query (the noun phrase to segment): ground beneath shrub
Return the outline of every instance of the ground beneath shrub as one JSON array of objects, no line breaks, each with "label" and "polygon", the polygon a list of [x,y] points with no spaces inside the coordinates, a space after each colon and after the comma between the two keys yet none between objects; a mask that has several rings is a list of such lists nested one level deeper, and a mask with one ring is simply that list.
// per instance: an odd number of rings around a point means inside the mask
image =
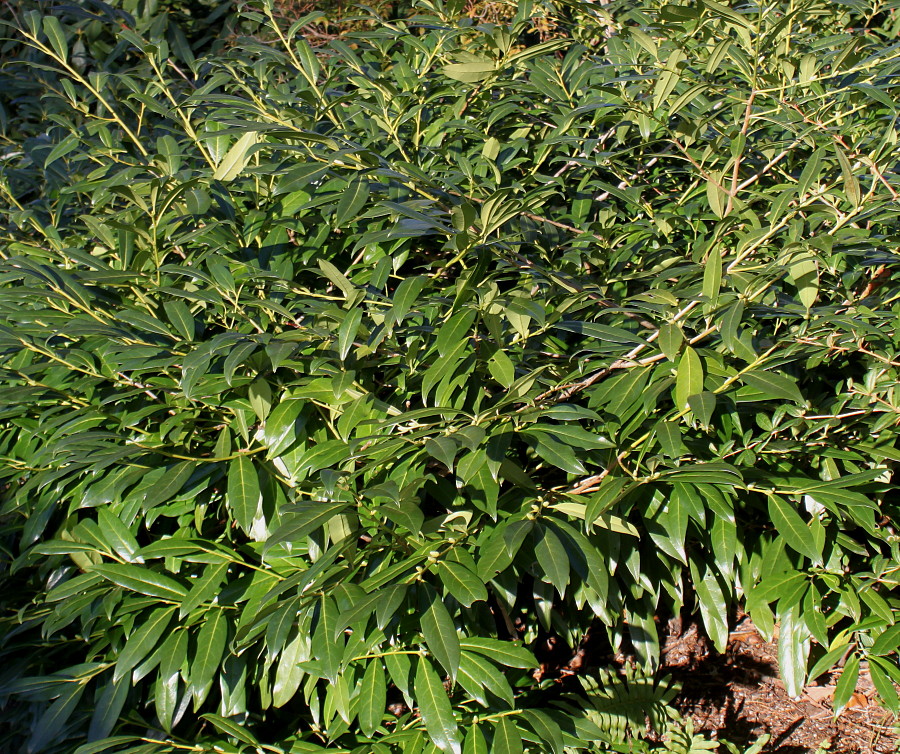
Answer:
[{"label": "ground beneath shrub", "polygon": [[885,754],[897,752],[900,737],[892,715],[878,705],[876,693],[866,668],[861,668],[859,684],[846,710],[834,721],[831,702],[839,672],[823,676],[816,684],[807,687],[799,700],[789,697],[779,679],[776,644],[762,640],[749,618],[745,618],[731,634],[727,651],[723,656],[710,651],[708,644],[692,624],[679,633],[677,626],[671,627],[663,652],[663,669],[683,684],[677,704],[682,713],[691,716],[698,727],[738,744],[752,743],[766,732],[772,737],[764,751],[781,754]]}]

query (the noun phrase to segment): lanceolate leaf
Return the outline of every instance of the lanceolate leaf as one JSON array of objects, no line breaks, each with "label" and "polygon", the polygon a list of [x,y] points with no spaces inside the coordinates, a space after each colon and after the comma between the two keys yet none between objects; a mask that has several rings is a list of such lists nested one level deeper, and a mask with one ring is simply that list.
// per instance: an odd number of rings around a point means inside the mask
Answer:
[{"label": "lanceolate leaf", "polygon": [[427,658],[421,657],[418,661],[414,684],[416,700],[430,738],[441,750],[450,754],[461,754],[462,749],[458,726],[443,684]]},{"label": "lanceolate leaf", "polygon": [[470,727],[466,735],[462,750],[462,754],[488,754],[489,750],[487,741],[481,729],[483,725],[475,724]]},{"label": "lanceolate leaf", "polygon": [[361,729],[365,735],[370,736],[381,722],[385,713],[387,688],[384,669],[380,659],[376,658],[369,662],[360,689],[360,697],[359,720]]},{"label": "lanceolate leaf", "polygon": [[260,511],[261,495],[257,471],[251,459],[242,456],[229,463],[227,495],[229,507],[238,525],[247,532]]},{"label": "lanceolate leaf", "polygon": [[450,593],[455,598],[465,607],[470,607],[474,602],[487,600],[488,596],[487,590],[481,580],[463,565],[450,561],[442,561],[439,565],[442,582]]},{"label": "lanceolate leaf", "polygon": [[451,678],[455,679],[460,659],[460,643],[457,633],[455,624],[442,600],[434,590],[423,585],[423,604],[420,620],[421,630],[429,650]]},{"label": "lanceolate leaf", "polygon": [[174,608],[157,608],[147,615],[141,623],[128,638],[116,661],[113,681],[118,682],[122,679],[152,651],[170,623],[174,613]]},{"label": "lanceolate leaf", "polygon": [[346,503],[334,502],[310,502],[300,504],[285,512],[284,523],[272,535],[266,542],[266,550],[280,543],[298,543],[308,534],[326,523],[348,507]]},{"label": "lanceolate leaf", "polygon": [[196,637],[196,648],[191,659],[189,672],[192,690],[196,704],[200,704],[207,695],[225,650],[228,630],[224,610],[214,608],[208,612],[207,616]]},{"label": "lanceolate leaf", "polygon": [[523,751],[523,745],[521,736],[514,723],[507,716],[499,720],[495,725],[493,748],[499,752],[507,752],[510,754],[521,754]]},{"label": "lanceolate leaf", "polygon": [[769,512],[774,526],[790,547],[809,558],[816,564],[821,564],[822,560],[821,546],[817,543],[810,528],[797,512],[793,504],[778,495],[773,494],[768,497]]},{"label": "lanceolate leaf", "polygon": [[747,384],[765,394],[767,398],[783,399],[803,404],[804,400],[802,395],[793,380],[783,375],[773,372],[751,371],[742,375],[741,379]]},{"label": "lanceolate leaf", "polygon": [[704,379],[702,362],[696,350],[689,346],[684,349],[683,354],[678,363],[675,390],[675,401],[678,409],[688,408],[688,399],[692,396],[697,395],[702,392]]},{"label": "lanceolate leaf", "polygon": [[549,580],[556,588],[562,596],[569,582],[569,557],[563,544],[553,529],[548,526],[541,525],[536,528],[535,552],[538,562]]},{"label": "lanceolate leaf", "polygon": [[258,139],[257,131],[248,131],[238,139],[216,168],[214,175],[214,179],[227,182],[237,177],[247,164],[251,148],[257,143]]},{"label": "lanceolate leaf", "polygon": [[486,638],[469,638],[460,640],[461,649],[473,651],[486,656],[494,661],[506,666],[514,668],[531,669],[537,667],[537,662],[534,656],[528,649],[515,643]]},{"label": "lanceolate leaf", "polygon": [[96,565],[91,570],[117,585],[131,591],[168,601],[180,601],[187,593],[187,589],[172,578],[145,567],[137,565],[123,564]]}]

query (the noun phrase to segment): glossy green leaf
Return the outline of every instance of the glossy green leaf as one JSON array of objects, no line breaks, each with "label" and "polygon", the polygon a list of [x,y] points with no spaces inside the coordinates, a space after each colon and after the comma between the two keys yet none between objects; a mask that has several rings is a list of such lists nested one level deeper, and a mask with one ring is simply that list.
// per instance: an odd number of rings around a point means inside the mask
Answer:
[{"label": "glossy green leaf", "polygon": [[259,513],[262,499],[257,471],[252,460],[242,457],[229,462],[228,472],[227,497],[229,507],[236,522],[241,528],[247,531],[252,527],[254,520]]},{"label": "glossy green leaf", "polygon": [[489,754],[488,744],[483,732],[480,724],[473,724],[469,729],[466,734],[462,750],[462,754]]},{"label": "glossy green leaf", "polygon": [[111,582],[128,590],[163,600],[178,602],[187,595],[187,589],[173,579],[143,566],[127,564],[110,564],[93,566],[92,571],[100,575]]},{"label": "glossy green leaf", "polygon": [[772,372],[750,371],[741,375],[741,380],[746,384],[765,394],[767,398],[772,398],[788,400],[801,404],[805,402],[795,382],[784,375]]},{"label": "glossy green leaf", "polygon": [[466,638],[460,640],[460,647],[465,650],[475,652],[486,656],[496,662],[508,667],[526,669],[531,669],[537,667],[537,663],[535,657],[528,649],[515,643],[487,638]]},{"label": "glossy green leaf", "polygon": [[385,713],[387,688],[384,669],[381,660],[377,658],[368,663],[360,688],[359,722],[363,735],[370,736],[380,724]]},{"label": "glossy green leaf", "polygon": [[362,310],[358,309],[354,309],[346,315],[339,328],[337,343],[339,360],[344,361],[352,348],[362,319]]},{"label": "glossy green leaf", "polygon": [[230,564],[226,563],[215,563],[207,565],[202,575],[192,582],[190,590],[182,601],[179,610],[179,618],[183,618],[205,602],[212,600],[217,593],[221,583],[225,577]]},{"label": "glossy green leaf", "polygon": [[441,580],[448,591],[463,607],[469,607],[475,602],[488,600],[488,592],[482,581],[471,571],[460,563],[444,560],[439,563],[438,567]]},{"label": "glossy green leaf", "polygon": [[457,635],[456,626],[449,612],[438,594],[432,589],[423,587],[423,608],[419,618],[422,633],[429,650],[451,678],[455,679],[460,659],[460,641]]},{"label": "glossy green leaf", "polygon": [[94,741],[105,738],[112,732],[124,707],[130,687],[127,679],[123,678],[117,682],[111,679],[107,682],[97,702],[89,724],[88,733],[88,739]]},{"label": "glossy green leaf", "polygon": [[334,223],[336,227],[343,227],[356,216],[359,211],[365,206],[370,194],[369,183],[365,178],[354,178],[343,192],[335,210]]},{"label": "glossy green leaf", "polygon": [[859,655],[853,653],[844,666],[839,677],[835,688],[833,700],[833,713],[836,718],[846,706],[855,690],[859,676],[860,662]]},{"label": "glossy green leaf", "polygon": [[228,633],[228,622],[223,609],[212,609],[208,613],[196,637],[196,647],[190,662],[190,669],[189,673],[193,696],[196,704],[200,704],[207,696],[225,651]]},{"label": "glossy green leaf", "polygon": [[702,361],[694,348],[687,346],[678,362],[674,395],[677,408],[682,409],[689,408],[688,399],[692,396],[697,395],[703,391],[704,375]]},{"label": "glossy green leaf", "polygon": [[121,520],[105,507],[99,507],[97,513],[100,530],[113,552],[128,563],[143,563],[143,558],[136,554],[140,548],[137,540],[130,530],[123,524]]},{"label": "glossy green leaf", "polygon": [[461,754],[462,749],[459,729],[443,684],[427,658],[419,657],[414,684],[416,700],[430,738],[441,750],[450,754]]},{"label": "glossy green leaf", "polygon": [[155,647],[170,623],[174,613],[174,608],[156,608],[142,620],[140,624],[128,638],[123,649],[119,652],[116,663],[112,682],[117,683],[127,676],[135,666],[143,660]]},{"label": "glossy green leaf", "polygon": [[521,736],[514,722],[508,717],[503,717],[495,723],[494,730],[494,737],[491,750],[497,754],[521,754],[524,750]]},{"label": "glossy green leaf", "polygon": [[822,551],[819,543],[817,543],[809,526],[797,512],[795,506],[790,502],[775,494],[768,496],[768,508],[773,524],[780,535],[791,548],[808,557],[816,564],[822,564]]},{"label": "glossy green leaf", "polygon": [[340,616],[337,605],[333,599],[324,596],[319,602],[318,624],[312,638],[312,654],[320,663],[323,675],[334,684],[340,671],[344,650],[344,642],[343,638],[336,629]]},{"label": "glossy green leaf", "polygon": [[538,525],[535,529],[535,555],[541,568],[551,583],[556,588],[560,595],[564,595],[569,582],[570,567],[568,554],[564,545],[552,528],[544,525]]},{"label": "glossy green leaf", "polygon": [[662,351],[670,361],[676,361],[679,352],[684,342],[684,336],[680,327],[674,323],[668,323],[660,327],[658,341]]}]

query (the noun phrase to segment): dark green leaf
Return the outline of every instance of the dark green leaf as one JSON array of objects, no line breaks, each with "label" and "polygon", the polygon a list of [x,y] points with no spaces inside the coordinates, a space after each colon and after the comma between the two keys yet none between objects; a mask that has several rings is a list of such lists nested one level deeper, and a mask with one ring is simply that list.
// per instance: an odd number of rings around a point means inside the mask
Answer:
[{"label": "dark green leaf", "polygon": [[427,658],[419,657],[414,684],[416,700],[430,738],[441,750],[450,754],[461,754],[462,749],[458,726],[454,717],[452,708],[443,685]]},{"label": "dark green leaf", "polygon": [[360,727],[364,735],[371,736],[380,724],[385,713],[387,688],[382,661],[378,658],[369,661],[360,689],[359,721]]},{"label": "dark green leaf", "polygon": [[179,601],[186,596],[188,590],[174,579],[140,565],[124,564],[95,565],[91,570],[117,585],[129,590],[152,597],[156,597],[163,600]]},{"label": "dark green leaf", "polygon": [[439,571],[442,582],[453,597],[465,607],[470,607],[474,602],[487,600],[488,594],[483,582],[477,576],[464,566],[456,562],[444,560],[439,563]]},{"label": "dark green leaf", "polygon": [[429,650],[449,675],[451,679],[455,679],[460,659],[460,644],[455,624],[439,595],[432,588],[423,586],[423,609],[420,615],[420,622],[422,633]]},{"label": "dark green leaf", "polygon": [[816,564],[821,565],[822,561],[821,544],[817,543],[810,528],[797,512],[794,505],[777,495],[773,494],[768,496],[768,508],[773,524],[780,535],[791,548],[808,557]]}]

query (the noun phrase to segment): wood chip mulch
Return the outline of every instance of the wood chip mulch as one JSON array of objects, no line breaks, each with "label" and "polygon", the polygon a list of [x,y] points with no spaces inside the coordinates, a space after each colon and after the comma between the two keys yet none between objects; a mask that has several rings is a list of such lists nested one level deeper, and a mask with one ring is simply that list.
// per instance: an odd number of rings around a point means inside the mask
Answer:
[{"label": "wood chip mulch", "polygon": [[831,702],[839,671],[822,677],[813,685],[807,686],[799,700],[789,697],[778,677],[777,640],[765,642],[747,617],[731,634],[725,655],[716,654],[693,624],[682,631],[677,624],[669,626],[663,650],[663,669],[683,685],[677,704],[682,713],[691,716],[698,728],[712,732],[736,744],[752,744],[765,732],[772,737],[764,751],[783,754],[894,754],[900,743],[898,726],[891,713],[878,706],[877,695],[865,666],[861,670],[856,690],[846,708],[835,721]]}]

